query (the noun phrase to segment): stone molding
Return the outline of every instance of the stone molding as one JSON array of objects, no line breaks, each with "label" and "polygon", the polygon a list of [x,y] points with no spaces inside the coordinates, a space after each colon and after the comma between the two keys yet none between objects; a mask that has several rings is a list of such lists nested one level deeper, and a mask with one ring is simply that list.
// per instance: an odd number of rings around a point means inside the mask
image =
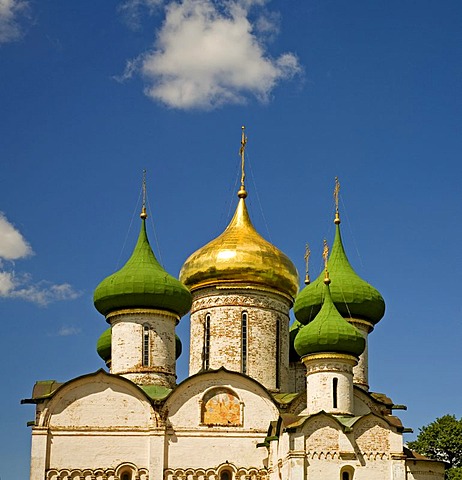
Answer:
[{"label": "stone molding", "polygon": [[178,323],[180,319],[178,315],[165,310],[153,309],[138,308],[134,309],[127,309],[114,311],[110,313],[106,316],[106,321],[111,324],[126,320],[122,317],[131,316],[129,317],[144,316],[159,316],[168,318],[172,318]]},{"label": "stone molding", "polygon": [[279,299],[261,295],[256,292],[250,292],[244,291],[231,294],[227,294],[223,292],[210,291],[208,292],[203,292],[200,297],[194,298],[191,310],[191,314],[201,310],[216,307],[253,307],[276,311],[287,316],[290,306],[283,298]]},{"label": "stone molding", "polygon": [[102,469],[47,469],[45,480],[120,480],[119,474],[124,473],[129,469],[134,474],[133,479],[136,480],[149,480],[148,470],[145,468],[138,469],[131,464],[122,464],[116,468]]},{"label": "stone molding", "polygon": [[184,469],[180,468],[176,469],[168,469],[164,470],[164,480],[187,480],[191,479],[198,480],[219,480],[219,475],[225,468],[233,472],[233,480],[269,480],[267,469],[260,469],[252,467],[248,468],[237,468],[231,464],[223,464],[215,468],[203,469],[202,468],[196,469],[188,468]]}]

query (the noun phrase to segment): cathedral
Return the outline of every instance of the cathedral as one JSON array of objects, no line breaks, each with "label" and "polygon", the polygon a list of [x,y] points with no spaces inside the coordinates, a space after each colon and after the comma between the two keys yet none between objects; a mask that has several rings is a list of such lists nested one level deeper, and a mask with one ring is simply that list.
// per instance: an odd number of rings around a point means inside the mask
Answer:
[{"label": "cathedral", "polygon": [[[94,293],[94,306],[110,325],[97,342],[97,351],[108,367],[61,383],[54,381],[36,381],[31,398],[21,402],[35,404],[36,412],[32,426],[30,480],[443,480],[445,465],[412,452],[402,444],[405,429],[393,410],[403,409],[384,394],[369,391],[367,338],[385,313],[385,303],[379,292],[355,273],[343,248],[338,203],[338,181],[336,187],[335,237],[330,251],[325,241],[323,273],[311,283],[307,269],[304,288],[299,292],[299,275],[290,259],[255,230],[246,207],[245,166],[246,137],[243,129],[240,152],[242,172],[236,211],[224,232],[188,257],[177,280],[164,270],[153,253],[146,232],[146,204],[144,195],[138,240],[131,256],[122,268],[100,282]],[[176,384],[176,361],[181,353],[181,341],[175,333],[176,324],[190,311],[189,377]],[[297,320],[290,326],[289,313],[292,307]]]}]

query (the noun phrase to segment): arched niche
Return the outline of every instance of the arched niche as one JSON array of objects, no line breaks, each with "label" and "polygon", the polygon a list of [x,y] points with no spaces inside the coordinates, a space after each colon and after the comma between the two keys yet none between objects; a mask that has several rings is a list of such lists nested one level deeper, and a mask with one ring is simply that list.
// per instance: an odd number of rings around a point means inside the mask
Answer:
[{"label": "arched niche", "polygon": [[236,393],[229,388],[221,387],[215,387],[205,393],[200,402],[201,414],[201,424],[211,426],[242,426],[242,403]]}]

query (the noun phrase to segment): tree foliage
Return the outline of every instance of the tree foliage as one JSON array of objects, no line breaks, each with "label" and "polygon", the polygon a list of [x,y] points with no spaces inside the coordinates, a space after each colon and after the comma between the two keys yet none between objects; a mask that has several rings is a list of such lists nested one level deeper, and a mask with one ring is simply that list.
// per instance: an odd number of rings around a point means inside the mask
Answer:
[{"label": "tree foliage", "polygon": [[453,415],[447,415],[438,418],[430,424],[419,429],[419,433],[416,440],[407,444],[409,448],[417,452],[430,458],[443,461],[448,463],[450,468],[447,472],[446,478],[449,480],[462,480],[462,419],[458,419]]}]

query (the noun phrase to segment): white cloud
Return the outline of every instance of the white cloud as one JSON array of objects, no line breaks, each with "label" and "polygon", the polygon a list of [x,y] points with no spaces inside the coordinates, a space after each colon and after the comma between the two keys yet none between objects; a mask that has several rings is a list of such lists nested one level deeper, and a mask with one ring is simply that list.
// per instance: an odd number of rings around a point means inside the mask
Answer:
[{"label": "white cloud", "polygon": [[56,284],[43,280],[39,282],[33,282],[30,274],[24,274],[18,275],[13,271],[0,271],[0,298],[22,299],[42,306],[46,306],[51,303],[57,301],[72,300],[78,298],[81,293],[77,291],[68,283]]},{"label": "white cloud", "polygon": [[24,0],[0,0],[0,44],[10,42],[16,40],[21,37],[21,28],[18,22],[19,17],[27,11],[28,7],[28,1]]},{"label": "white cloud", "polygon": [[151,14],[158,10],[164,3],[164,0],[125,0],[118,8],[119,12],[121,12],[127,23],[130,27],[136,30],[140,28],[141,20],[145,12]]},{"label": "white cloud", "polygon": [[13,268],[8,269],[7,266],[12,264],[14,260],[22,259],[34,254],[30,245],[22,235],[6,217],[1,211],[0,214],[0,298],[13,298],[25,300],[43,306],[45,306],[55,301],[70,300],[74,299],[80,296],[80,292],[75,291],[69,283],[55,284],[47,281],[33,282],[31,275],[27,273],[17,275]]},{"label": "white cloud", "polygon": [[4,214],[0,211],[0,259],[9,260],[14,260],[26,257],[33,254],[32,248],[17,229],[9,222]]},{"label": "white cloud", "polygon": [[71,336],[78,335],[80,332],[81,334],[81,329],[76,327],[70,326],[63,326],[58,330],[57,335],[58,336]]},{"label": "white cloud", "polygon": [[148,83],[145,92],[150,98],[161,102],[170,107],[182,109],[211,109],[226,104],[234,104],[245,103],[249,95],[255,96],[259,101],[266,102],[275,86],[282,80],[290,78],[301,70],[298,61],[294,53],[285,53],[275,59],[270,57],[265,50],[264,41],[272,27],[277,32],[275,16],[261,14],[255,22],[255,29],[249,18],[249,12],[252,6],[264,6],[265,0],[182,0],[181,4],[173,1],[166,6],[166,18],[158,33],[153,50],[128,63],[124,77],[129,77],[136,71],[140,71]]}]

